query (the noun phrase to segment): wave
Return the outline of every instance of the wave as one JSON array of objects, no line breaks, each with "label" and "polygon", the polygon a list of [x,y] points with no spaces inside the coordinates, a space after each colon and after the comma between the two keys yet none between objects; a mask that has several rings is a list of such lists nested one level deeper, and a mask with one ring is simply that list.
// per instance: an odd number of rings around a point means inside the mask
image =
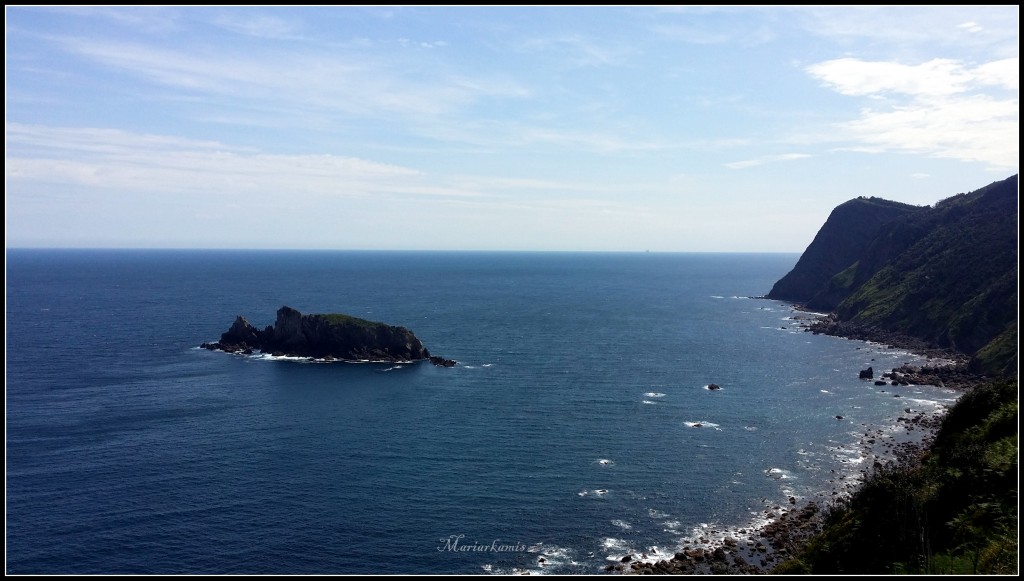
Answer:
[{"label": "wave", "polygon": [[718,431],[722,431],[719,425],[715,423],[704,421],[684,421],[684,424],[690,427],[695,428],[711,428]]},{"label": "wave", "polygon": [[625,530],[630,530],[634,527],[627,522],[623,520],[619,519],[611,520],[611,524],[617,527],[621,528]]},{"label": "wave", "polygon": [[656,398],[660,398],[665,396],[667,394],[656,392],[648,392],[643,394],[645,397]]},{"label": "wave", "polygon": [[650,518],[659,519],[666,518],[670,516],[666,513],[659,511],[655,509],[648,509],[648,515]]},{"label": "wave", "polygon": [[595,461],[596,464],[604,466],[611,466],[615,465],[615,461],[608,459],[599,459]]},{"label": "wave", "polygon": [[784,469],[772,467],[764,471],[766,475],[774,479],[779,480],[787,480],[795,478],[792,473]]},{"label": "wave", "polygon": [[337,363],[342,364],[366,364],[391,365],[393,366],[382,371],[387,371],[416,363],[414,360],[402,360],[398,361],[388,360],[373,360],[367,359],[349,360],[330,358],[320,358],[307,356],[277,355],[261,352],[256,352],[251,354],[231,353],[231,354],[255,360],[266,361],[280,361],[300,363],[329,364]]},{"label": "wave", "polygon": [[654,405],[652,404],[657,404],[658,402],[646,400],[643,400],[642,403],[645,404],[649,404]]}]

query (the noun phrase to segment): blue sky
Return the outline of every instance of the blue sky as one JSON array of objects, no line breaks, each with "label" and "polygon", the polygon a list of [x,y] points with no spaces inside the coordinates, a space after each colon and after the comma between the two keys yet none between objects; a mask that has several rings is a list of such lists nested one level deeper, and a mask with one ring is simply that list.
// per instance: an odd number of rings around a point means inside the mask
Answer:
[{"label": "blue sky", "polygon": [[6,7],[6,246],[119,247],[653,251],[803,251],[835,205],[862,194],[922,205],[1014,175],[1019,167],[1019,7],[865,7],[859,8],[647,7],[380,7],[240,8]]}]

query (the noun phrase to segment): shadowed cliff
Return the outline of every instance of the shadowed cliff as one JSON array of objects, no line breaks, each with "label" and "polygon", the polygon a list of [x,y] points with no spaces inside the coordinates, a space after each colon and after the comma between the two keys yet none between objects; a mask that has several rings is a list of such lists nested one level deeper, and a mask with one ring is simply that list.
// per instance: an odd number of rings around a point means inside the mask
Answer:
[{"label": "shadowed cliff", "polygon": [[834,312],[834,334],[866,336],[899,333],[921,340],[930,347],[949,348],[971,356],[974,370],[1002,375],[1017,371],[1017,279],[1018,176],[1014,176],[969,193],[952,196],[929,207],[918,207],[872,198],[851,200],[836,208],[792,271],[775,285],[767,298],[799,302],[811,309]]}]

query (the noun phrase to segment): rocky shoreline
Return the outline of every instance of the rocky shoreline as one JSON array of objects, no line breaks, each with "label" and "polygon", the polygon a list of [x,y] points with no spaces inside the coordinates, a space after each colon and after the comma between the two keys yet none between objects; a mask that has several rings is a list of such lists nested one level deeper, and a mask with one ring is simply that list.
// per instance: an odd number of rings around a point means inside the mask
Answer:
[{"label": "rocky shoreline", "polygon": [[[759,526],[707,531],[708,535],[697,535],[685,541],[681,549],[668,559],[658,559],[646,554],[629,555],[605,567],[606,572],[625,574],[766,574],[804,547],[823,526],[830,499],[811,501],[798,506],[795,498],[789,497],[789,506],[774,504],[761,511],[768,523]],[[840,322],[834,316],[809,312],[794,304],[793,310],[804,314],[794,316],[793,320],[807,332],[883,344],[890,348],[904,349],[933,361],[933,365],[919,366],[904,365],[881,374],[874,384],[895,386],[930,385],[961,390],[986,382],[989,378],[969,370],[967,356],[947,349],[940,349],[908,336]],[[831,496],[836,500],[848,497],[872,471],[893,465],[908,466],[917,463],[930,445],[946,411],[925,412],[907,407],[894,424],[900,429],[890,432],[878,427],[866,428],[857,445],[864,455],[873,461],[854,478],[837,476]]]},{"label": "rocky shoreline", "polygon": [[[882,344],[890,348],[904,349],[934,362],[930,365],[918,366],[904,365],[883,374],[881,379],[887,379],[891,385],[932,385],[957,389],[964,389],[990,381],[992,378],[975,372],[970,369],[970,358],[965,354],[948,349],[936,347],[916,338],[904,334],[838,320],[834,314],[824,315],[815,314],[812,318],[798,320],[806,332]],[[799,306],[793,306],[797,310],[801,310]]]},{"label": "rocky shoreline", "polygon": [[[604,571],[620,574],[769,574],[773,568],[801,550],[812,537],[822,529],[830,500],[810,501],[798,506],[795,497],[789,497],[789,507],[776,504],[767,507],[761,513],[768,523],[755,527],[711,528],[705,533],[686,540],[680,550],[669,559],[657,559],[645,553],[628,555],[619,562],[607,565]],[[857,477],[837,476],[831,496],[836,500],[849,497],[871,471],[886,467],[911,465],[918,462],[933,439],[944,413],[928,413],[907,408],[895,424],[903,429],[895,433],[888,433],[880,428],[865,431],[858,444],[866,456],[874,459],[870,468],[863,469]],[[919,441],[900,441],[915,431],[925,433]]]}]

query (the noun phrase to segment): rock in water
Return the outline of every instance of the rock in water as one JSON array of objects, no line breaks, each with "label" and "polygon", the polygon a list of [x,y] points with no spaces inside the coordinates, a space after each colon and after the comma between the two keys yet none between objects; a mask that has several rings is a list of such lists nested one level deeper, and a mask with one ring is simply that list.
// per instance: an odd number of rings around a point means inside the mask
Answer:
[{"label": "rock in water", "polygon": [[317,314],[305,315],[290,307],[284,306],[278,310],[275,324],[260,331],[240,315],[217,343],[202,343],[203,348],[236,353],[250,352],[255,349],[276,355],[355,361],[399,362],[429,359],[437,366],[454,367],[455,361],[431,355],[418,338],[408,329],[341,314]]}]

